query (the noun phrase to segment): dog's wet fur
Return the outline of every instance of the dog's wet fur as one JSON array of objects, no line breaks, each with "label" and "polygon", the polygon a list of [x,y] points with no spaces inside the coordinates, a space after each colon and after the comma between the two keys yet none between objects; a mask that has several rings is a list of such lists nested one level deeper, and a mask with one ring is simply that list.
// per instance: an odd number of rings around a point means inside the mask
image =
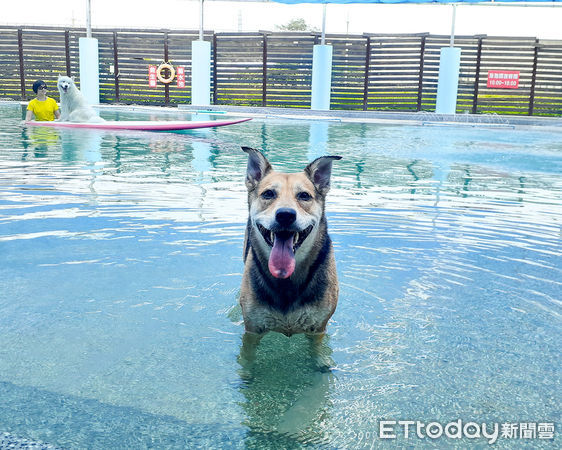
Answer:
[{"label": "dog's wet fur", "polygon": [[313,161],[300,173],[287,174],[275,171],[264,155],[258,150],[247,147],[241,147],[248,155],[246,182],[248,196],[249,216],[245,235],[244,254],[245,266],[239,300],[242,310],[245,328],[244,345],[256,345],[264,334],[270,331],[282,333],[288,336],[299,333],[305,333],[317,341],[323,337],[328,321],[336,309],[338,298],[338,285],[334,252],[327,228],[325,213],[325,199],[330,187],[332,161],[342,159],[338,156],[324,156]]}]

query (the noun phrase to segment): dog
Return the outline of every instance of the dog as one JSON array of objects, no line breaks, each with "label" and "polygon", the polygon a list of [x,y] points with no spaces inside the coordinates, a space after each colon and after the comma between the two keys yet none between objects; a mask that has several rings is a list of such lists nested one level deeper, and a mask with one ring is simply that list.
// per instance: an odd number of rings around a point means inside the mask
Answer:
[{"label": "dog", "polygon": [[274,171],[270,163],[260,151],[249,147],[241,147],[248,155],[246,178],[245,182],[248,192],[249,217],[246,228],[243,255],[245,265],[239,299],[245,328],[242,352],[251,360],[251,354],[263,335],[272,330],[289,336],[303,332],[314,341],[320,342],[324,336],[327,323],[336,309],[339,291],[333,247],[327,229],[327,221],[325,215],[325,200],[330,187],[332,161],[341,159],[341,156],[323,156],[313,161],[300,173],[289,174]]},{"label": "dog", "polygon": [[60,121],[64,121],[86,123],[93,123],[104,122],[88,104],[80,91],[75,85],[73,77],[61,76],[59,75],[57,82],[57,87],[60,94],[60,108],[61,112]]}]

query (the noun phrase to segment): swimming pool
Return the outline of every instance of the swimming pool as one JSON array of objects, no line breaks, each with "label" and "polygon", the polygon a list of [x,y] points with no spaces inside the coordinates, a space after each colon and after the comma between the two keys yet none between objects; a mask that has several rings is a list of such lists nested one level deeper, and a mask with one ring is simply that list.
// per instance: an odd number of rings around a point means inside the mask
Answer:
[{"label": "swimming pool", "polygon": [[[360,448],[409,446],[435,448],[487,447],[489,440],[469,427],[460,439],[447,437],[444,430],[452,422],[498,425],[500,448],[560,448],[561,261],[562,133],[534,129],[410,126],[276,119],[259,119],[225,128],[165,134],[22,128],[20,106],[0,105],[0,361],[0,437],[44,442],[61,448]],[[242,246],[247,211],[244,178],[246,159],[240,145],[262,148],[275,167],[297,171],[315,157],[326,153],[344,156],[335,164],[327,211],[340,278],[340,298],[323,350],[334,362],[330,373],[319,372],[312,363],[304,337],[269,334],[259,347],[256,366],[249,374],[237,363],[243,329],[236,301],[242,274]],[[102,111],[105,118],[147,120],[154,113]],[[407,438],[399,421],[414,421]],[[189,118],[188,113],[176,112],[169,119]],[[550,423],[556,427],[551,440]]]}]

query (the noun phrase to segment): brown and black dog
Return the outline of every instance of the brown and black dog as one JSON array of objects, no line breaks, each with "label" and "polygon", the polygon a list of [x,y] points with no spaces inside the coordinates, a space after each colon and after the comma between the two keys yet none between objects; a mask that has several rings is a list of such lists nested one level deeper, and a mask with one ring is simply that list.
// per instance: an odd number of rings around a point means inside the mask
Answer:
[{"label": "brown and black dog", "polygon": [[335,260],[332,243],[328,234],[325,213],[325,199],[330,187],[332,161],[341,159],[341,156],[323,156],[312,162],[300,173],[289,174],[274,171],[270,163],[260,151],[247,147],[241,147],[248,155],[246,182],[248,193],[249,216],[245,235],[244,254],[245,266],[239,300],[242,310],[245,327],[244,344],[257,344],[262,336],[269,331],[275,331],[289,336],[299,333],[305,333],[317,340],[322,338],[328,321],[336,309],[338,298],[338,285]]}]

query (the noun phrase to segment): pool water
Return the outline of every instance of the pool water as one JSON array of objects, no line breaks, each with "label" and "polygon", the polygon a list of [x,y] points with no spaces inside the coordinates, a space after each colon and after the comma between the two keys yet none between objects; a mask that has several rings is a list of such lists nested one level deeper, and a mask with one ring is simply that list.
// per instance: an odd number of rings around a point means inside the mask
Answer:
[{"label": "pool water", "polygon": [[[450,448],[487,447],[489,440],[482,436],[438,437],[408,435],[396,426],[394,439],[381,438],[381,420],[447,424],[456,421],[518,426],[516,435],[497,437],[498,448],[560,448],[562,286],[562,132],[507,127],[413,126],[267,118],[222,128],[174,133],[113,132],[22,128],[20,105],[2,104],[0,112],[0,434],[62,448],[389,448],[404,447]],[[327,212],[340,280],[340,300],[322,348],[332,370],[318,371],[304,336],[286,337],[272,332],[261,342],[254,367],[247,370],[238,363],[244,324],[236,304],[243,269],[242,250],[247,208],[244,181],[246,158],[239,146],[260,147],[277,168],[296,172],[322,153],[343,156],[334,165]],[[105,119],[190,119],[187,113],[103,111]],[[555,426],[554,432],[535,429],[527,424]]]}]

